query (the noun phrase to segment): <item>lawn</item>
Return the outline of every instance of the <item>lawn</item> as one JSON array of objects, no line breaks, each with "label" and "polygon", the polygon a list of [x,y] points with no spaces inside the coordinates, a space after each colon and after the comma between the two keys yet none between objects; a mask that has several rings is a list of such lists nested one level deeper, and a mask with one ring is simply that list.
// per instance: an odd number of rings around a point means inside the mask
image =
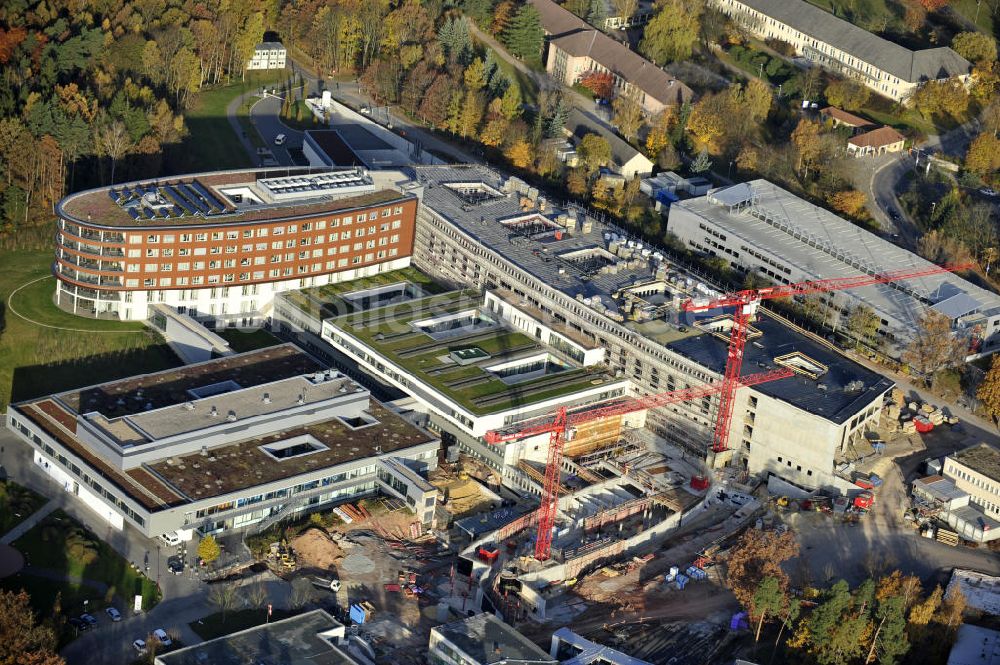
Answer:
[{"label": "lawn", "polygon": [[[63,512],[56,511],[12,544],[26,556],[32,567],[49,569],[54,573],[73,577],[75,581],[54,579],[30,574],[31,568],[1,581],[0,588],[15,590],[24,589],[31,597],[31,605],[41,617],[51,617],[57,602],[63,616],[76,616],[87,610],[96,616],[106,607],[113,604],[124,613],[133,606],[133,596],[140,593],[143,597],[143,610],[149,610],[159,602],[162,596],[155,583],[134,570],[116,551]],[[66,627],[60,637],[63,642],[73,638],[72,629]]]},{"label": "lawn", "polygon": [[506,76],[509,80],[513,81],[517,84],[520,91],[523,102],[530,105],[536,105],[538,96],[538,87],[536,81],[531,77],[519,70],[510,62],[505,60],[503,56],[485,44],[481,44],[484,49],[493,51],[493,57],[499,68]]},{"label": "lawn", "polygon": [[[137,323],[126,323],[78,317],[57,308],[52,301],[56,281],[50,275],[51,252],[23,251],[0,251],[0,387],[0,409],[5,409],[8,403],[143,372],[150,372],[176,366],[181,363],[158,334]],[[40,326],[25,321],[7,308],[8,298],[14,289],[40,278],[44,278],[17,292],[11,300],[13,310],[44,325]],[[73,329],[61,330],[44,326],[53,326]]]},{"label": "lawn", "polygon": [[229,343],[232,350],[238,353],[246,352],[277,345],[282,343],[282,341],[264,329],[259,329],[247,331],[235,328],[228,328],[216,331],[216,332]]},{"label": "lawn", "polygon": [[0,535],[5,534],[23,521],[45,504],[46,499],[33,491],[9,481],[0,481]]},{"label": "lawn", "polygon": [[339,282],[286,293],[285,296],[291,303],[310,316],[331,317],[353,312],[356,308],[340,298],[341,294],[404,282],[409,282],[420,287],[427,294],[438,294],[447,290],[433,279],[413,266],[344,282]]},{"label": "lawn", "polygon": [[194,172],[241,168],[253,166],[240,141],[230,125],[226,113],[226,108],[233,99],[262,85],[283,80],[287,74],[283,69],[279,71],[249,72],[246,80],[227,85],[204,90],[195,96],[185,116],[189,132],[183,143],[183,154],[179,160],[185,172]]},{"label": "lawn", "polygon": [[948,7],[964,18],[970,23],[975,23],[979,29],[989,35],[994,35],[994,22],[991,9],[995,4],[989,0],[982,2],[978,9],[978,21],[977,18],[977,0],[953,0],[948,3]]},{"label": "lawn", "polygon": [[[249,609],[233,610],[226,613],[224,621],[222,613],[216,613],[190,623],[189,627],[200,637],[205,641],[247,629],[263,624],[268,620],[266,607],[261,609]],[[270,621],[278,621],[297,614],[286,610],[274,609]]]},{"label": "lawn", "polygon": [[[388,360],[424,381],[473,413],[480,415],[499,412],[516,406],[535,403],[590,388],[610,378],[599,369],[574,367],[513,383],[507,383],[484,367],[509,354],[527,354],[530,350],[539,352],[544,348],[526,334],[500,327],[458,333],[436,340],[429,335],[411,329],[410,323],[416,320],[474,309],[478,304],[475,292],[463,290],[335,318],[335,326],[384,355]],[[459,366],[443,358],[453,351],[476,348],[493,357],[492,361]]]}]

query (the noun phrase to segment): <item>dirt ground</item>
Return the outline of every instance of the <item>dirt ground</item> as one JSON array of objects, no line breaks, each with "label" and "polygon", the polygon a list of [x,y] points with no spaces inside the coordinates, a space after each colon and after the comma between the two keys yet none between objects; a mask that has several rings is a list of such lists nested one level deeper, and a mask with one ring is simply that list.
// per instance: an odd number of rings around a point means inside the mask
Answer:
[{"label": "dirt ground", "polygon": [[289,543],[297,555],[299,566],[304,569],[314,569],[318,571],[335,571],[343,557],[343,551],[340,547],[326,532],[318,528],[313,528],[303,532]]}]

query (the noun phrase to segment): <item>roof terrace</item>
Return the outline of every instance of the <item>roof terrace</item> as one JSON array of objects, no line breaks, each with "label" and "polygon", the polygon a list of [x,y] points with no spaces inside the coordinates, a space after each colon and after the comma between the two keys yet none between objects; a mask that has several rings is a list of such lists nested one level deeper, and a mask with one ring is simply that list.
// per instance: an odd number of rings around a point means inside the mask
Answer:
[{"label": "roof terrace", "polygon": [[604,369],[580,367],[522,333],[511,330],[480,308],[480,297],[476,291],[456,291],[335,318],[328,321],[335,329],[351,337],[477,416],[495,413],[588,389],[614,380]]}]

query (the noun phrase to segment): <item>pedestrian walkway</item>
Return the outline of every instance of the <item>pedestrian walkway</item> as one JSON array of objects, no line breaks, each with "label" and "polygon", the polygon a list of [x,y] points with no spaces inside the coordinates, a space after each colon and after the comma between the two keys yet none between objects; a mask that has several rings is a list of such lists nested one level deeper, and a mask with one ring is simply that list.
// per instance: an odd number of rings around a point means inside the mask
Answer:
[{"label": "pedestrian walkway", "polygon": [[0,538],[0,543],[5,544],[11,544],[40,522],[59,507],[57,502],[53,499],[49,499],[41,508]]}]

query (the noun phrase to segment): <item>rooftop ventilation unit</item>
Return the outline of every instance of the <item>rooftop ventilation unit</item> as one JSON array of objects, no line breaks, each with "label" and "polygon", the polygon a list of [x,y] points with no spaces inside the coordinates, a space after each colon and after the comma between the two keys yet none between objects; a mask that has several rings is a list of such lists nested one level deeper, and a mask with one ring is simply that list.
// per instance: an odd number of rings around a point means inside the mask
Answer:
[{"label": "rooftop ventilation unit", "polygon": [[262,397],[262,403],[266,404],[270,404],[271,401],[270,394],[265,392]]},{"label": "rooftop ventilation unit", "polygon": [[235,411],[236,410],[230,410],[227,415],[227,418],[226,418],[228,422],[235,422],[237,419],[237,415]]},{"label": "rooftop ventilation unit", "polygon": [[218,412],[217,407],[213,405],[210,410],[210,414],[208,414],[212,417],[216,417],[218,416]]},{"label": "rooftop ventilation unit", "polygon": [[184,408],[189,411],[193,411],[195,408],[194,402],[189,401],[185,403]]}]

